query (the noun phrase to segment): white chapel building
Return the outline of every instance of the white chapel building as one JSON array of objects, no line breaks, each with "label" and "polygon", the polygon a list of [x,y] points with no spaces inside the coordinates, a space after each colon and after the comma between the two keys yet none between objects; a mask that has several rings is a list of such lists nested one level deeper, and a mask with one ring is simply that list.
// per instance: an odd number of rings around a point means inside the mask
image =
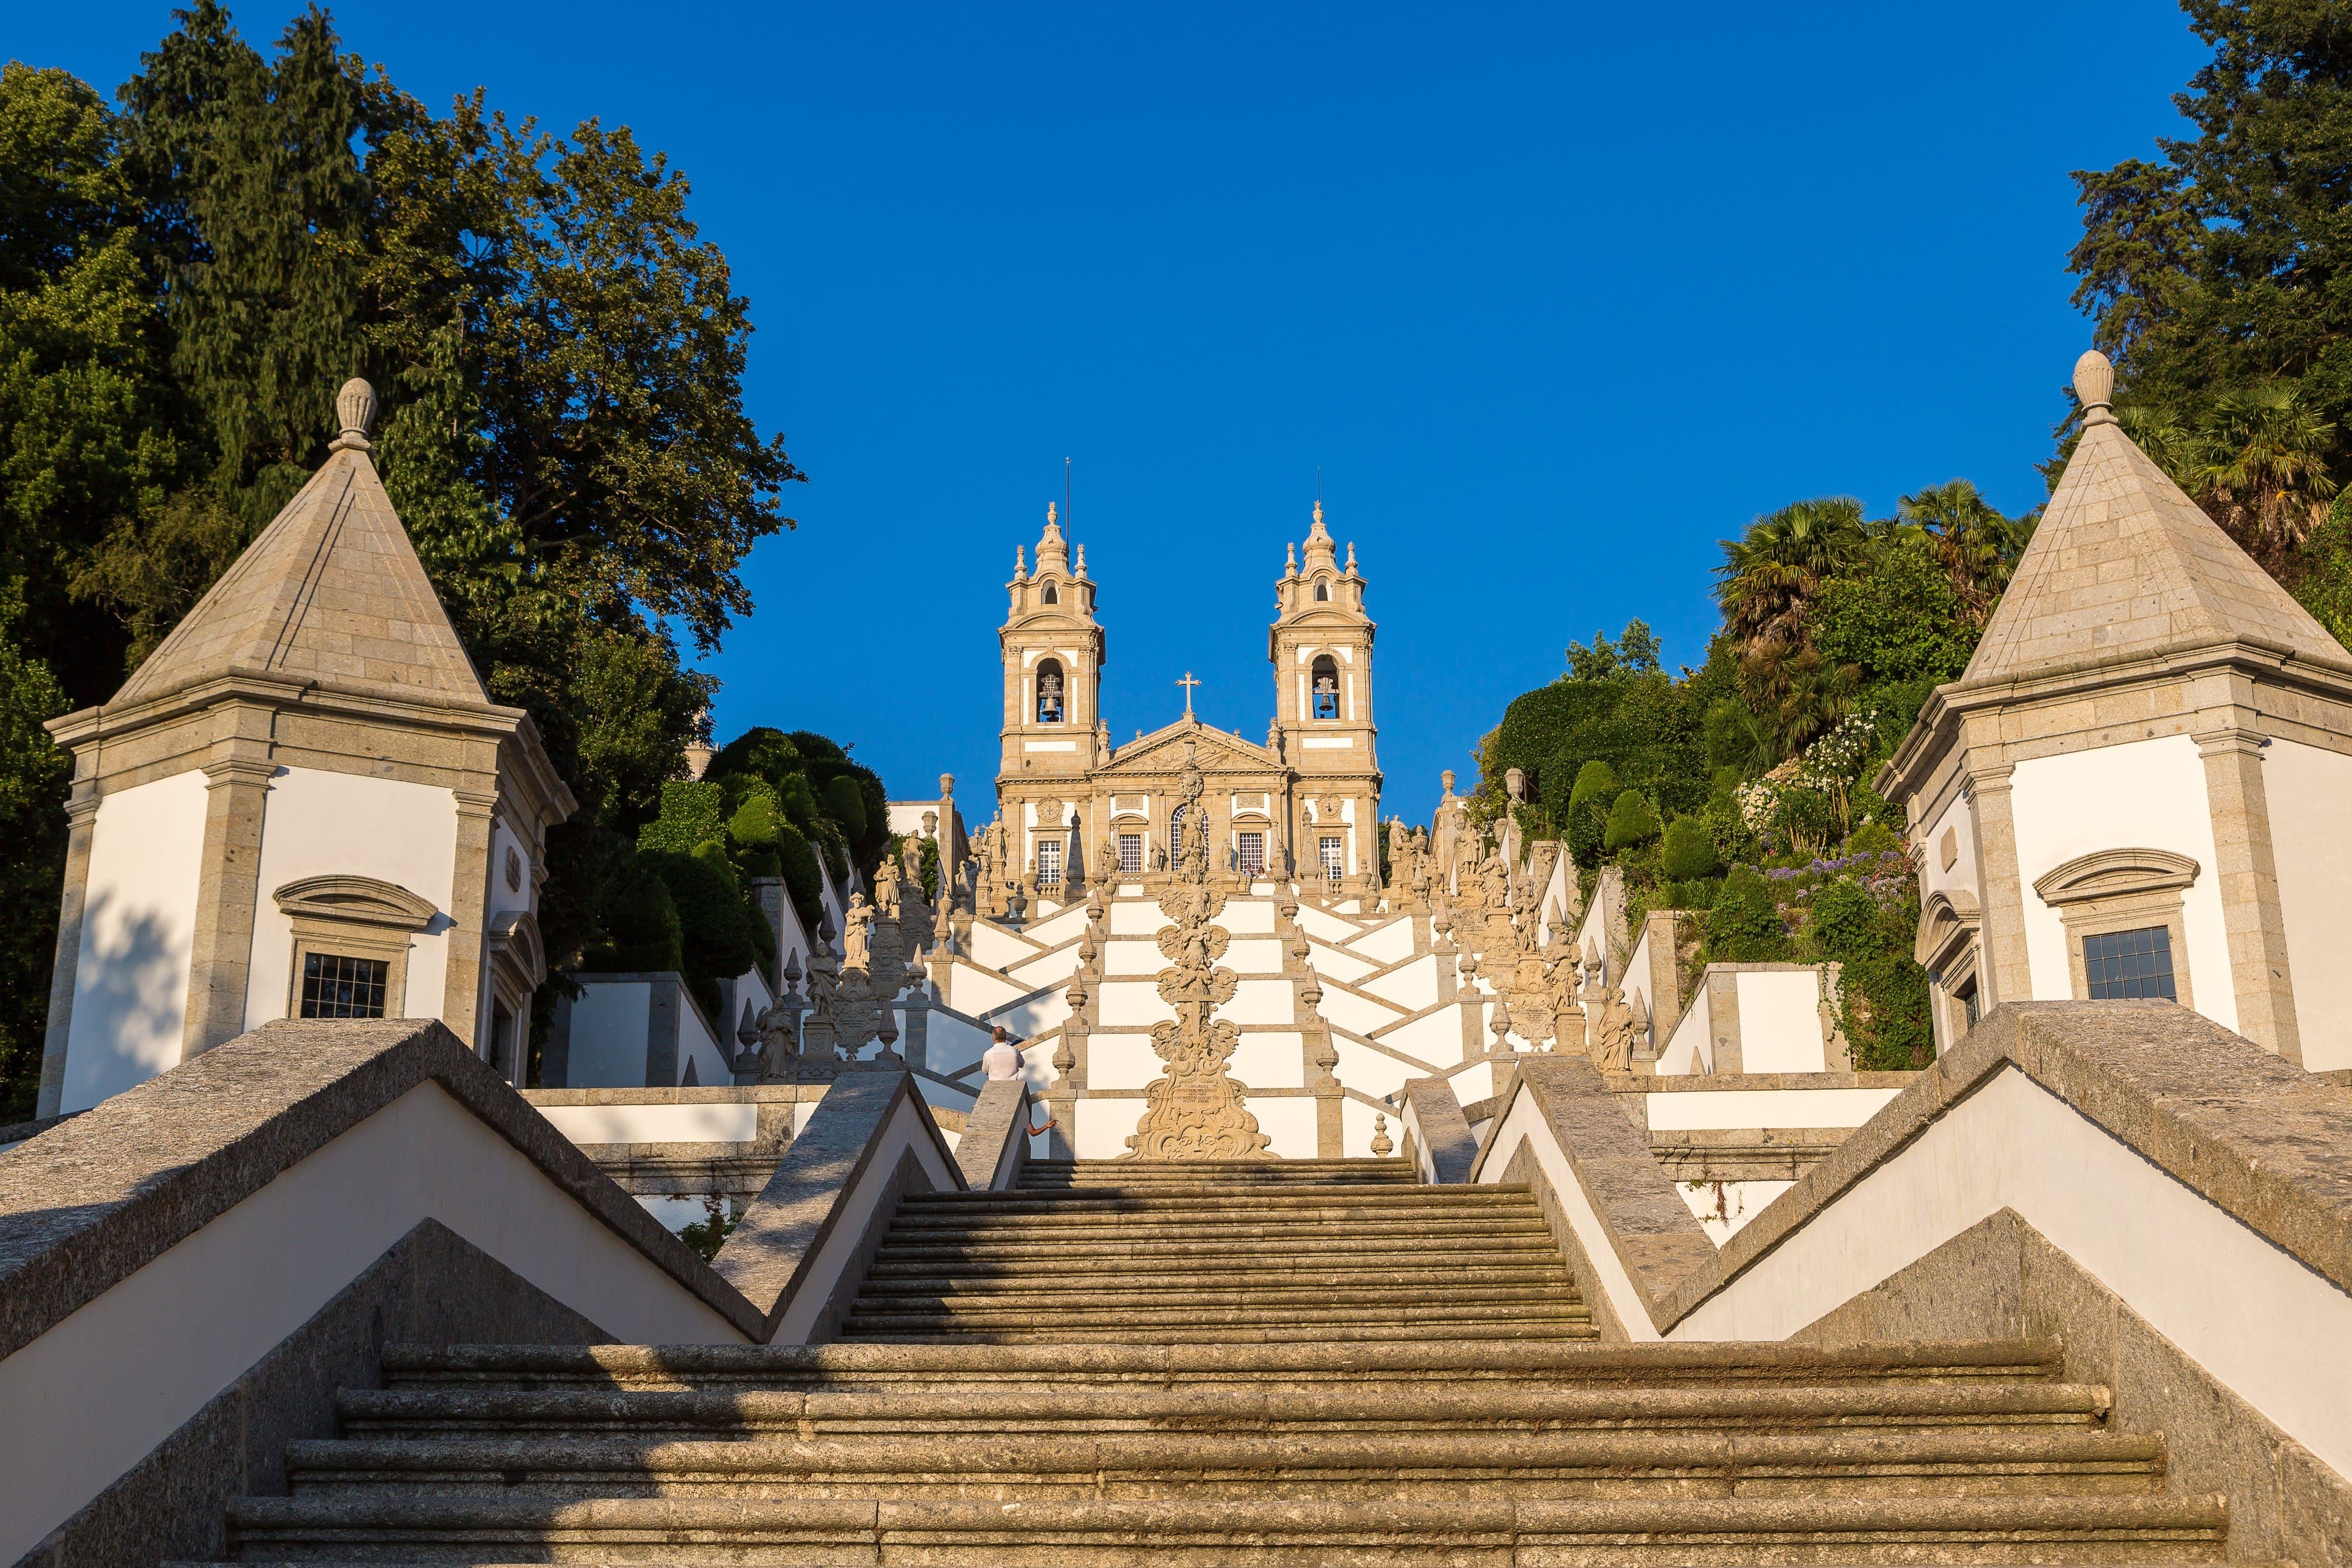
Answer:
[{"label": "white chapel building", "polygon": [[274,1018],[437,1016],[515,1082],[543,959],[534,918],[547,831],[575,808],[525,712],[492,703],[441,605],[369,457],[375,395],[356,379],[337,398],[341,430],[322,467],[108,703],[56,719],[48,728],[75,758],[68,863],[38,1104],[41,1116],[84,1109]]},{"label": "white chapel building", "polygon": [[2084,428],[2040,525],[1962,677],[1938,689],[1877,784],[1907,809],[1923,896],[1916,956],[1930,972],[1937,1048],[1946,1048],[1994,1004],[2023,1000],[2169,997],[2314,1072],[2352,1066],[2352,657],[2125,435],[2111,410],[2113,371],[2095,352],[2074,367]]}]

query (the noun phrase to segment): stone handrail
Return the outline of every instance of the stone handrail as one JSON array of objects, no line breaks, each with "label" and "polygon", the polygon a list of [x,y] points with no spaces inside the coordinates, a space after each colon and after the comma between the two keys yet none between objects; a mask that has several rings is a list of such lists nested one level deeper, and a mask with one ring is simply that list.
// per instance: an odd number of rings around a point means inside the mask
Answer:
[{"label": "stone handrail", "polygon": [[1400,1115],[1404,1151],[1423,1183],[1454,1184],[1467,1182],[1478,1146],[1461,1106],[1450,1085],[1441,1078],[1409,1079],[1401,1092],[1404,1102]]},{"label": "stone handrail", "polygon": [[48,1544],[61,1560],[127,1562],[216,1555],[222,1504],[277,1465],[276,1443],[288,1432],[331,1428],[333,1387],[374,1381],[377,1348],[387,1338],[570,1344],[613,1339],[740,1344],[759,1338],[763,1320],[752,1304],[614,1184],[436,1020],[277,1021],[221,1046],[0,1153],[0,1562]]},{"label": "stone handrail", "polygon": [[1017,1077],[990,1081],[982,1089],[959,1137],[956,1157],[964,1185],[971,1190],[1008,1190],[1015,1185],[1029,1146],[1029,1090],[1025,1079]]},{"label": "stone handrail", "polygon": [[869,1069],[843,1072],[717,1255],[715,1268],[761,1313],[761,1341],[796,1344],[826,1338],[837,1328],[901,1196],[909,1192],[964,1190],[967,1183],[909,1073]]},{"label": "stone handrail", "polygon": [[1716,1251],[1693,1211],[1684,1203],[1600,1072],[1583,1057],[1535,1054],[1517,1060],[1516,1080],[1500,1095],[1466,1179],[1475,1183],[1526,1182],[1542,1196],[1548,1218],[1588,1297],[1596,1322],[1612,1338],[1644,1342],[1661,1337],[1660,1315],[1677,1283],[1713,1260]]},{"label": "stone handrail", "polygon": [[2325,1560],[2329,1521],[2352,1511],[2352,1093],[2170,1002],[2019,1003],[2000,1007],[1716,1251],[1601,1077],[1580,1058],[1527,1057],[1487,1131],[1473,1179],[1528,1181],[1539,1198],[1606,1339],[1693,1342],[2053,1336],[2065,1343],[2069,1377],[2114,1386],[2118,1430],[2164,1432],[2180,1485],[2228,1495],[2233,1540],[2259,1559]]}]

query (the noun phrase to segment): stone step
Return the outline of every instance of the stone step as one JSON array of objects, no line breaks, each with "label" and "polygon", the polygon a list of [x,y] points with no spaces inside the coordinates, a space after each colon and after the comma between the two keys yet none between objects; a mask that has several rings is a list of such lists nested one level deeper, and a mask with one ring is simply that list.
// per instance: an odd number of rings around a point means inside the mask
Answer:
[{"label": "stone step", "polygon": [[1192,1432],[921,1436],[893,1434],[792,1440],[700,1440],[522,1437],[424,1441],[384,1438],[294,1441],[285,1449],[289,1489],[299,1497],[429,1490],[434,1496],[729,1497],[753,1501],[843,1496],[1005,1500],[1185,1496],[1443,1500],[1457,1497],[1675,1497],[2146,1495],[2159,1489],[2165,1470],[2157,1439],[2064,1429],[1961,1432],[1927,1429],[1897,1432],[1463,1433],[1248,1436]]},{"label": "stone step", "polygon": [[[1007,1269],[987,1263],[905,1265],[895,1261],[870,1268],[865,1289],[873,1294],[971,1294],[1034,1293],[1055,1296],[1096,1292],[1160,1293],[1171,1289],[1170,1280],[1193,1278],[1184,1270],[1092,1269]],[[1332,1270],[1319,1268],[1202,1267],[1198,1275],[1225,1289],[1345,1291],[1433,1289],[1446,1287],[1534,1289],[1559,1295],[1573,1288],[1566,1269],[1557,1262],[1513,1268],[1469,1267]]]},{"label": "stone step", "polygon": [[845,1331],[864,1342],[913,1343],[961,1342],[976,1345],[1072,1343],[1161,1345],[1369,1343],[1425,1342],[1436,1336],[1452,1335],[1456,1342],[1488,1341],[1581,1341],[1597,1339],[1598,1331],[1588,1321],[1555,1320],[1520,1321],[1479,1318],[1458,1321],[1420,1321],[1411,1324],[1262,1323],[1245,1320],[1197,1325],[1080,1325],[1056,1321],[1049,1327],[1029,1323],[1020,1327],[982,1326],[950,1319],[854,1321]]},{"label": "stone step", "polygon": [[1232,1288],[1216,1276],[1171,1281],[1166,1276],[1136,1274],[1108,1288],[1042,1290],[1031,1288],[929,1291],[904,1281],[869,1282],[854,1305],[856,1311],[964,1311],[1066,1313],[1121,1312],[1149,1313],[1186,1308],[1297,1309],[1319,1315],[1401,1313],[1423,1307],[1458,1309],[1465,1313],[1482,1307],[1590,1310],[1570,1287],[1540,1281],[1528,1285],[1423,1284],[1384,1287],[1349,1283],[1329,1289],[1287,1288],[1265,1283]]},{"label": "stone step", "polygon": [[2063,1349],[2053,1338],[1821,1346],[1787,1342],[1658,1343],[1632,1346],[1475,1345],[1446,1341],[1349,1347],[1090,1346],[1076,1352],[960,1346],[784,1345],[386,1345],[380,1361],[391,1387],[839,1390],[880,1385],[1076,1387],[1324,1386],[1376,1383],[1384,1388],[1474,1378],[1497,1386],[1606,1388],[1626,1392],[1843,1384],[1864,1388],[1951,1384],[1978,1388],[2029,1382],[2064,1390]]},{"label": "stone step", "polygon": [[1139,1303],[1118,1292],[1065,1297],[940,1297],[861,1296],[853,1305],[853,1320],[906,1316],[1019,1320],[1018,1326],[1033,1326],[1041,1314],[1050,1313],[1054,1321],[1113,1323],[1123,1318],[1141,1327],[1158,1323],[1234,1321],[1297,1322],[1331,1321],[1339,1314],[1412,1313],[1423,1320],[1589,1318],[1589,1307],[1572,1293],[1453,1292],[1409,1293],[1414,1300],[1388,1302],[1368,1296],[1360,1300],[1313,1292],[1168,1292],[1165,1306]]},{"label": "stone step", "polygon": [[1638,1386],[1436,1377],[1346,1382],[1019,1383],[932,1382],[802,1390],[604,1388],[528,1391],[460,1384],[342,1390],[336,1399],[341,1430],[349,1436],[458,1437],[498,1432],[571,1436],[758,1435],[835,1436],[860,1432],[1082,1432],[1171,1429],[1232,1434],[1550,1430],[1565,1431],[1708,1432],[1930,1429],[1956,1432],[2099,1428],[2109,1408],[2104,1387],[2035,1381],[1946,1383],[1907,1378],[1849,1384],[1738,1381]]},{"label": "stone step", "polygon": [[247,1498],[229,1505],[230,1556],[240,1562],[664,1563],[687,1568],[742,1564],[921,1562],[996,1568],[1044,1568],[1049,1564],[1240,1562],[1269,1565],[1368,1562],[1412,1565],[1509,1560],[1591,1566],[1938,1563],[1954,1563],[2219,1562],[2227,1518],[2218,1497],[1623,1499],[1599,1501],[1465,1498],[1440,1503],[1277,1500],[1041,1501],[1011,1509],[995,1501],[824,1500],[504,1498]]},{"label": "stone step", "polygon": [[1360,1257],[1387,1242],[1410,1250],[1427,1241],[1439,1247],[1469,1245],[1487,1237],[1549,1237],[1539,1217],[1500,1215],[1488,1218],[1445,1216],[1425,1222],[1328,1214],[1277,1220],[1223,1220],[1213,1217],[1066,1218],[1047,1215],[1007,1216],[939,1224],[894,1219],[886,1234],[885,1246],[989,1245],[1005,1242],[1075,1247],[1114,1247],[1131,1242],[1216,1242],[1230,1247],[1278,1247],[1320,1239],[1349,1243]]},{"label": "stone step", "polygon": [[1096,1179],[1112,1181],[1281,1181],[1300,1180],[1414,1183],[1419,1178],[1412,1165],[1402,1158],[1328,1158],[1168,1161],[1031,1158],[1024,1163],[1020,1176],[1024,1182]]},{"label": "stone step", "polygon": [[[1114,1251],[1079,1248],[1053,1243],[994,1240],[968,1244],[949,1237],[921,1243],[894,1242],[877,1255],[875,1268],[913,1268],[965,1259],[1008,1271],[1061,1272],[1061,1259],[1117,1258],[1162,1267],[1199,1260],[1244,1271],[1273,1271],[1297,1267],[1326,1269],[1363,1264],[1365,1249],[1349,1237],[1304,1236],[1287,1239],[1281,1255],[1236,1255],[1225,1242],[1171,1240],[1124,1243]],[[1416,1247],[1408,1255],[1390,1254],[1381,1266],[1444,1268],[1504,1265],[1517,1267],[1532,1259],[1552,1267],[1565,1267],[1556,1243],[1548,1232],[1531,1230],[1524,1234],[1480,1237],[1459,1247]]]},{"label": "stone step", "polygon": [[1265,1187],[1239,1184],[1170,1189],[1148,1185],[1132,1188],[1085,1188],[1064,1191],[967,1191],[911,1193],[901,1197],[902,1212],[1071,1212],[1197,1207],[1204,1204],[1272,1209],[1333,1205],[1377,1207],[1404,1212],[1532,1204],[1529,1189],[1522,1183],[1473,1186],[1395,1185],[1318,1184]]},{"label": "stone step", "polygon": [[1198,1193],[1109,1194],[1090,1193],[1054,1194],[993,1193],[908,1194],[900,1200],[898,1219],[939,1224],[1017,1215],[1038,1215],[1056,1218],[1177,1215],[1287,1216],[1294,1214],[1408,1218],[1420,1222],[1432,1217],[1479,1216],[1492,1211],[1539,1213],[1527,1190],[1402,1187],[1392,1193],[1368,1193],[1357,1188],[1315,1188],[1287,1192],[1204,1189]]}]

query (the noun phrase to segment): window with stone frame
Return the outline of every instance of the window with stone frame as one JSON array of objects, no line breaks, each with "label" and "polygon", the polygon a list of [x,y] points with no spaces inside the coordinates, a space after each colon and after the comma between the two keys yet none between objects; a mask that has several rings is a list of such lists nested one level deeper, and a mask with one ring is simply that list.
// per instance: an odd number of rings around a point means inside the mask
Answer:
[{"label": "window with stone frame", "polygon": [[1265,834],[1257,831],[1244,831],[1236,834],[1239,867],[1244,875],[1254,879],[1263,873],[1265,866]]},{"label": "window with stone frame", "polygon": [[1048,659],[1040,664],[1036,677],[1035,721],[1042,724],[1065,722],[1066,713],[1065,678],[1058,661]]},{"label": "window with stone frame", "polygon": [[1327,880],[1337,881],[1344,876],[1345,862],[1343,836],[1335,834],[1320,835],[1318,841],[1318,857],[1321,871]]},{"label": "window with stone frame", "polygon": [[1122,875],[1138,875],[1143,870],[1143,838],[1140,833],[1122,832],[1118,836],[1118,869]]},{"label": "window with stone frame", "polygon": [[2169,930],[2163,925],[2133,930],[2086,934],[2082,939],[2085,977],[2091,999],[2163,999],[2178,1001]]},{"label": "window with stone frame", "polygon": [[389,965],[384,960],[315,952],[306,952],[300,982],[299,1017],[327,1019],[379,1018],[385,1017]]},{"label": "window with stone frame", "polygon": [[1171,868],[1181,857],[1183,849],[1186,810],[1182,805],[1171,808],[1168,831],[1169,856]]},{"label": "window with stone frame", "polygon": [[1328,654],[1314,659],[1311,670],[1312,718],[1318,720],[1338,720],[1340,716],[1339,679],[1336,661]]},{"label": "window with stone frame", "polygon": [[1037,880],[1040,888],[1059,888],[1063,879],[1063,845],[1057,840],[1046,840],[1039,844]]}]

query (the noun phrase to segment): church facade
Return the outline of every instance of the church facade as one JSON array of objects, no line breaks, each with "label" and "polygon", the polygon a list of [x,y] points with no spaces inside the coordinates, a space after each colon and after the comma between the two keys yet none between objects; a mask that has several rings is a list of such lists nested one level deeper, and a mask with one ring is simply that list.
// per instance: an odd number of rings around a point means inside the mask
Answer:
[{"label": "church facade", "polygon": [[[1116,746],[1099,700],[1108,646],[1082,546],[1066,540],[1051,507],[1032,569],[1018,549],[1007,616],[1000,630],[1003,689],[998,819],[979,844],[983,909],[1001,913],[1014,896],[1056,905],[1091,887],[1161,871],[1175,863],[1189,832],[1206,832],[1213,867],[1244,880],[1296,877],[1336,891],[1370,892],[1378,887],[1381,784],[1373,705],[1372,657],[1375,632],[1351,543],[1343,561],[1317,503],[1305,545],[1291,547],[1276,586],[1276,617],[1268,628],[1267,654],[1274,671],[1274,710],[1263,744],[1200,721],[1188,697],[1183,719]],[[1188,764],[1205,777],[1199,824],[1185,822],[1178,787]]]}]

